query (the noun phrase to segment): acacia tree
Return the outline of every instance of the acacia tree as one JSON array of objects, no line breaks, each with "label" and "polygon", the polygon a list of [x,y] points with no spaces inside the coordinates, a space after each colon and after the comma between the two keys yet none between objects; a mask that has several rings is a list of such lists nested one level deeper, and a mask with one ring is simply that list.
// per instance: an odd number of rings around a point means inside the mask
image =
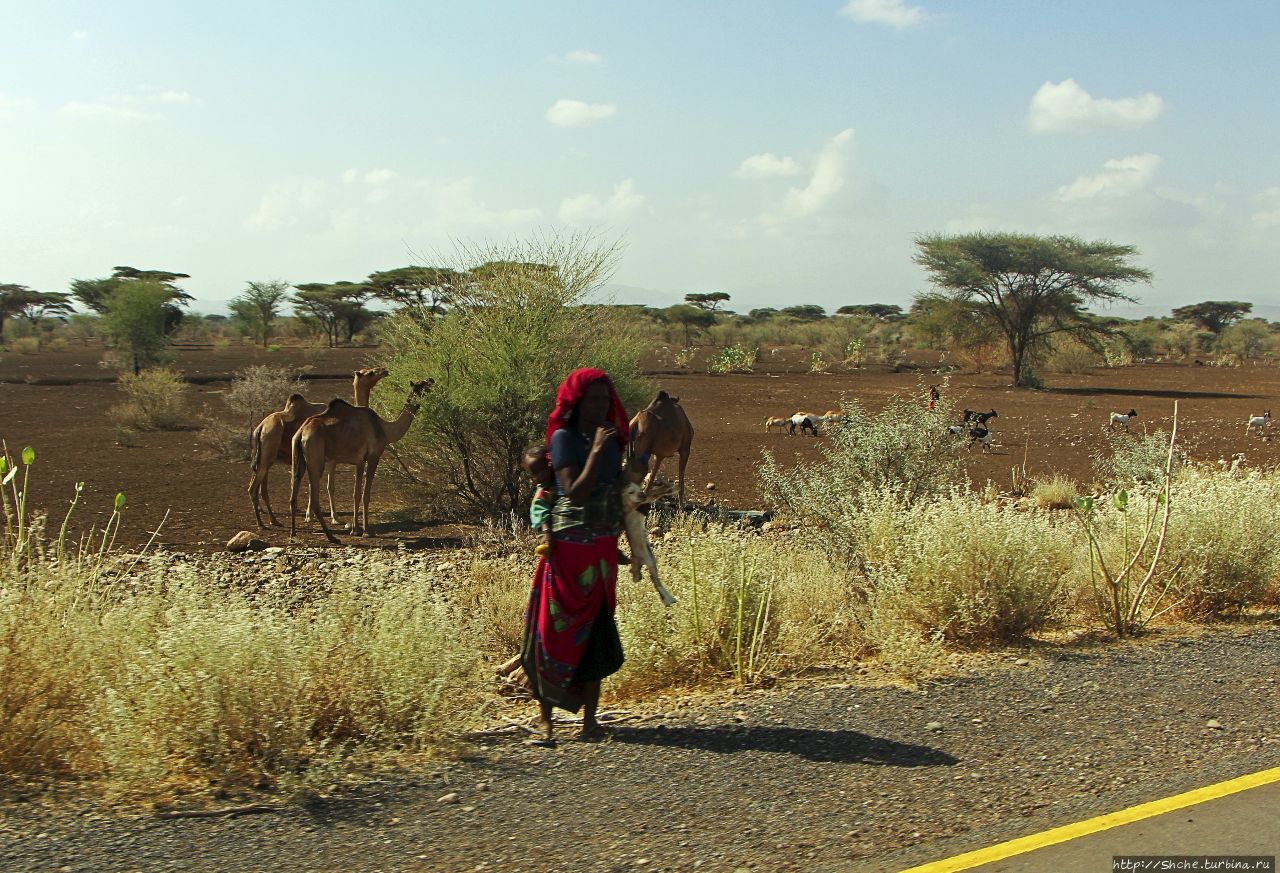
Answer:
[{"label": "acacia tree", "polygon": [[995,233],[976,233],[953,236],[931,235],[918,238],[915,262],[925,268],[934,286],[999,330],[1007,343],[1013,366],[1015,387],[1033,383],[1032,358],[1050,338],[1064,333],[1091,344],[1108,331],[1105,325],[1090,317],[1085,307],[1090,303],[1134,300],[1120,289],[1131,282],[1151,280],[1151,271],[1130,264],[1137,248],[1104,241],[1087,242],[1075,237]]},{"label": "acacia tree", "polygon": [[172,299],[171,290],[162,283],[148,280],[124,282],[107,300],[101,321],[104,334],[121,359],[130,363],[135,375],[139,374],[142,368],[163,362],[167,354],[170,338],[167,306]]},{"label": "acacia tree", "polygon": [[228,307],[234,319],[252,335],[260,338],[264,349],[274,334],[274,324],[279,315],[279,305],[285,301],[290,286],[287,282],[276,280],[262,282],[248,282],[243,293],[229,302]]},{"label": "acacia tree", "polygon": [[1179,307],[1172,310],[1174,318],[1196,324],[1217,335],[1252,311],[1252,303],[1237,301],[1206,301],[1201,303]]},{"label": "acacia tree", "polygon": [[426,266],[409,266],[396,269],[371,273],[366,284],[374,297],[405,308],[410,316],[424,323],[428,323],[443,312],[446,305],[450,303],[457,289],[465,280],[464,275],[451,268]]},{"label": "acacia tree", "polygon": [[841,306],[836,311],[837,316],[866,316],[879,321],[898,321],[905,317],[901,307],[897,305],[873,303],[874,304],[857,304]]},{"label": "acacia tree", "polygon": [[711,312],[719,311],[721,305],[730,300],[730,295],[725,292],[710,292],[706,293],[686,293],[685,298],[686,303]]},{"label": "acacia tree", "polygon": [[180,325],[184,314],[181,308],[189,304],[194,298],[176,285],[179,280],[189,278],[188,274],[159,270],[145,270],[127,266],[115,266],[110,277],[95,279],[76,279],[71,282],[70,294],[88,309],[101,314],[107,313],[111,298],[116,292],[132,283],[143,282],[165,289],[168,293],[168,298],[160,304],[164,308],[166,333],[171,335]]},{"label": "acacia tree", "polygon": [[23,285],[7,283],[0,285],[0,342],[3,342],[4,326],[6,320],[21,313],[27,304],[30,295],[38,293]]},{"label": "acacia tree", "polygon": [[363,305],[369,296],[369,288],[362,284],[341,281],[334,283],[305,283],[294,286],[297,290],[292,299],[296,314],[305,322],[318,325],[324,330],[328,347],[337,347],[345,327],[348,341],[369,319],[369,314]]}]

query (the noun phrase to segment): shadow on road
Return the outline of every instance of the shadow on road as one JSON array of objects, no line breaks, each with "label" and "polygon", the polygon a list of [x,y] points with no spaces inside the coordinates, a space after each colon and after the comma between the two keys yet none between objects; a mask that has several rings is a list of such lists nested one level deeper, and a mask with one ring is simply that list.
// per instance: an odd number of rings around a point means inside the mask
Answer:
[{"label": "shadow on road", "polygon": [[949,766],[958,763],[958,759],[942,751],[925,746],[902,743],[849,730],[821,730],[774,726],[718,727],[617,728],[613,740],[618,743],[669,746],[728,754],[746,751],[761,751],[791,754],[818,762],[839,763],[859,763],[902,767]]}]

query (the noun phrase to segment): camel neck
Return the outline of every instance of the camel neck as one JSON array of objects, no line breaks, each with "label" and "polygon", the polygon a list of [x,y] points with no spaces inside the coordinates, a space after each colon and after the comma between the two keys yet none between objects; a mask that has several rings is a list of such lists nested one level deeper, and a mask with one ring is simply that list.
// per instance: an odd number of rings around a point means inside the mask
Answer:
[{"label": "camel neck", "polygon": [[407,433],[420,406],[420,402],[415,397],[406,402],[405,406],[399,416],[394,420],[383,425],[389,441],[394,442],[402,438]]}]

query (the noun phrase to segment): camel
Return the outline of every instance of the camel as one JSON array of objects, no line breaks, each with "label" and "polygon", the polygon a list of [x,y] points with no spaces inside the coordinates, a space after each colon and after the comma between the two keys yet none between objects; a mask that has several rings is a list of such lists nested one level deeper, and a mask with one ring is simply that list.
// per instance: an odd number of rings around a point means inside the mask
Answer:
[{"label": "camel", "polygon": [[[305,420],[326,410],[328,403],[310,403],[303,395],[295,393],[288,398],[282,410],[268,414],[254,429],[251,436],[251,481],[248,488],[259,527],[265,529],[260,510],[260,501],[265,504],[271,524],[279,525],[270,503],[267,481],[270,468],[275,462],[290,463],[292,438]],[[367,406],[372,388],[389,373],[385,368],[369,368],[353,371],[353,396],[356,406]],[[332,469],[330,469],[327,485],[331,517],[334,513]]]},{"label": "camel", "polygon": [[348,532],[356,535],[369,534],[368,507],[377,465],[387,446],[402,439],[408,431],[421,404],[421,397],[432,389],[434,380],[411,382],[403,410],[394,421],[385,421],[370,408],[353,406],[340,399],[331,400],[325,412],[307,419],[294,435],[292,443],[292,479],[290,499],[290,537],[296,534],[297,497],[302,476],[308,474],[310,487],[309,504],[329,541],[338,544],[319,509],[318,494],[320,472],[338,463],[354,465],[355,471],[353,518]]},{"label": "camel", "polygon": [[655,480],[663,458],[674,455],[679,455],[678,494],[680,505],[684,505],[685,485],[685,473],[694,432],[692,425],[676,397],[672,397],[664,391],[659,391],[654,401],[634,416],[630,423],[631,450],[637,458],[648,462],[649,472],[644,485],[646,489]]}]

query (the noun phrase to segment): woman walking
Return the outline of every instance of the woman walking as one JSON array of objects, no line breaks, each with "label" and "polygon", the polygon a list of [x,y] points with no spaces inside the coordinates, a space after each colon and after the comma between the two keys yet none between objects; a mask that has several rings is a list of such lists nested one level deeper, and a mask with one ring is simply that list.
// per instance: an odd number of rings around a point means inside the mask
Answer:
[{"label": "woman walking", "polygon": [[557,391],[555,407],[547,422],[547,440],[557,493],[551,516],[552,548],[539,562],[526,615],[521,661],[534,697],[539,701],[541,738],[531,741],[541,745],[553,745],[553,708],[558,706],[573,713],[583,709],[582,739],[598,739],[607,734],[596,718],[601,680],[621,668],[623,653],[614,617],[618,563],[617,541],[623,525],[619,478],[628,436],[628,419],[610,378],[601,370],[586,368],[572,372]]}]

